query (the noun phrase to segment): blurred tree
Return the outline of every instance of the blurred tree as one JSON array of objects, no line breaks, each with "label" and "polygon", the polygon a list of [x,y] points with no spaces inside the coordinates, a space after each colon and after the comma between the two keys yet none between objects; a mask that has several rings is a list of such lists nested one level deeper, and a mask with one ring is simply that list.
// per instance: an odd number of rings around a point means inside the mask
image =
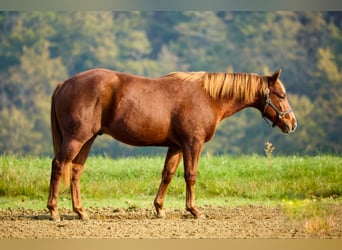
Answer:
[{"label": "blurred tree", "polygon": [[324,129],[320,128],[315,119],[311,119],[315,109],[314,105],[307,96],[300,96],[292,94],[288,94],[288,99],[290,100],[290,104],[294,110],[297,119],[298,127],[295,133],[289,135],[285,135],[279,132],[279,129],[276,129],[270,133],[266,136],[267,140],[275,142],[275,152],[283,154],[295,154],[298,152],[302,152],[306,154],[312,154],[317,153],[317,147],[320,143],[320,139],[324,134]]},{"label": "blurred tree", "polygon": [[[3,131],[2,138],[0,134],[0,141],[10,141],[15,144],[17,149],[21,144],[22,150],[15,150],[14,152],[27,154],[31,153],[40,154],[48,154],[52,151],[50,136],[50,96],[53,91],[54,87],[59,80],[65,78],[67,74],[66,70],[61,62],[60,58],[51,59],[49,53],[49,43],[43,40],[39,41],[30,48],[24,46],[23,50],[23,54],[20,59],[20,64],[10,68],[9,73],[8,86],[14,86],[17,91],[12,93],[8,98],[16,100],[16,102],[3,107],[2,118],[5,124],[10,121],[9,125],[12,126],[14,121],[13,119],[18,119],[18,123],[15,126],[15,133],[10,132],[10,126],[6,130],[8,134]],[[0,152],[5,152],[7,148],[0,148]],[[8,119],[8,115],[12,114],[12,111],[14,116]],[[17,116],[21,116],[20,120]]]},{"label": "blurred tree", "polygon": [[116,39],[113,27],[113,22],[112,13],[110,12],[100,11],[102,12],[56,12],[52,13],[48,21],[54,28],[56,32],[51,38],[51,46],[50,48],[52,57],[60,57],[68,71],[69,76],[91,68],[98,67],[104,67],[111,68],[115,67],[118,53],[118,48],[116,43]]},{"label": "blurred tree", "polygon": [[163,47],[167,46],[173,41],[177,40],[181,34],[179,34],[175,28],[177,24],[183,21],[189,20],[189,17],[182,12],[177,12],[173,11],[169,12],[161,11],[156,11],[154,12],[142,12],[142,19],[146,20],[144,28],[145,30],[151,45],[151,49],[150,58],[156,59],[160,53]]},{"label": "blurred tree", "polygon": [[142,16],[142,12],[118,12],[114,14],[114,31],[117,38],[118,52],[117,60],[114,68],[119,71],[129,72],[129,73],[147,76],[159,76],[156,73],[158,66],[154,60],[150,58],[151,49],[151,45],[146,32],[145,27],[146,20]]},{"label": "blurred tree", "polygon": [[[0,110],[0,119],[1,123],[0,130],[0,154],[4,153],[19,154],[28,153],[26,154],[39,155],[51,153],[43,148],[47,146],[48,139],[47,141],[34,127],[34,123],[29,119],[25,110],[21,110],[15,107],[11,107]],[[47,147],[51,148],[50,145]]]},{"label": "blurred tree", "polygon": [[158,55],[157,59],[158,63],[158,70],[161,74],[159,75],[163,75],[176,71],[188,71],[189,65],[182,63],[182,60],[176,55],[171,52],[166,45],[163,45],[159,54]]},{"label": "blurred tree", "polygon": [[6,72],[9,67],[17,63],[18,63],[18,58],[20,54],[21,50],[21,45],[22,41],[18,41],[15,37],[11,36],[13,27],[17,25],[18,21],[18,14],[14,12],[0,12],[0,72]]},{"label": "blurred tree", "polygon": [[[223,71],[254,72],[261,74],[270,74],[280,67],[283,71],[281,78],[287,89],[290,102],[299,122],[298,132],[286,137],[277,129],[271,130],[263,122],[258,111],[248,109],[238,113],[221,124],[213,141],[204,148],[210,153],[263,153],[264,142],[268,140],[276,147],[275,153],[303,153],[332,152],[341,153],[342,140],[338,125],[342,123],[341,97],[342,63],[342,14],[338,12],[227,12],[223,11],[179,12],[112,12],[104,11],[56,12],[0,12],[0,152],[47,154],[51,153],[49,112],[50,98],[56,83],[88,68],[103,67],[149,77],[157,77],[173,71]],[[148,153],[162,152],[154,149],[135,149],[113,141],[107,137],[103,137],[95,144],[93,152],[98,153],[106,152],[113,156],[144,152]]]},{"label": "blurred tree", "polygon": [[215,12],[209,11],[205,11],[201,12],[185,12],[184,14],[188,19],[177,24],[174,28],[178,33],[177,35],[177,39],[171,41],[169,47],[170,51],[182,59],[183,64],[189,65],[189,71],[226,71],[229,60],[225,55],[226,48],[229,44],[227,40],[226,28],[224,22],[217,16]]},{"label": "blurred tree", "polygon": [[317,149],[323,151],[327,150],[334,153],[342,152],[342,136],[340,126],[342,122],[342,91],[341,87],[342,77],[342,73],[341,68],[337,65],[335,57],[331,52],[330,48],[326,49],[318,48],[317,53],[318,57],[316,79],[318,81],[319,87],[317,96],[314,101],[315,109],[312,116],[322,130],[324,131],[319,138],[319,144],[317,144]]}]

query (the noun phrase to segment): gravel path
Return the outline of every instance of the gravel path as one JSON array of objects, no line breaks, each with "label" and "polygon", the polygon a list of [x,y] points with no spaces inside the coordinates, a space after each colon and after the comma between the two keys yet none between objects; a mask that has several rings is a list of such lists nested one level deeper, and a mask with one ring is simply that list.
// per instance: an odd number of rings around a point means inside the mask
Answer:
[{"label": "gravel path", "polygon": [[152,209],[130,209],[96,208],[87,209],[91,221],[80,221],[69,209],[60,210],[63,220],[59,222],[50,221],[47,210],[0,210],[0,239],[49,238],[146,238],[214,238],[225,239],[248,238],[265,238],[269,239],[276,238],[342,238],[342,205],[337,205],[333,208],[338,216],[334,216],[333,227],[323,234],[311,234],[307,232],[303,223],[287,220],[280,207],[253,206],[211,207],[210,206],[201,208],[206,218],[202,219],[194,219],[185,210],[171,209],[166,210],[167,217],[163,219],[156,219]]}]

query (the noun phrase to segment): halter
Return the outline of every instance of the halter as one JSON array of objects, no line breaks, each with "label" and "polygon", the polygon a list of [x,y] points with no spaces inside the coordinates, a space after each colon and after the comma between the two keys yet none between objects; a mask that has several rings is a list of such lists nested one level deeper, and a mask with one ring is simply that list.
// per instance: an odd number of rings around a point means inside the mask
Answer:
[{"label": "halter", "polygon": [[[290,109],[286,111],[283,112],[278,109],[273,103],[269,96],[270,92],[269,88],[267,86],[265,100],[265,105],[264,110],[262,116],[268,125],[273,128],[274,127],[276,126],[280,119],[281,119],[287,114],[293,112],[292,109]],[[270,122],[266,116],[266,110],[268,106],[269,104],[277,114],[277,118],[275,122],[271,123]]]}]

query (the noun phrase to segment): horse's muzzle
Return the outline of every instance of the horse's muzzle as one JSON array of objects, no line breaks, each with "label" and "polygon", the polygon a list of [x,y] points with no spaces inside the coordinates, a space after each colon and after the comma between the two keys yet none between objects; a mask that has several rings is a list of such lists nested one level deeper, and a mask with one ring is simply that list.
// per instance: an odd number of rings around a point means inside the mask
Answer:
[{"label": "horse's muzzle", "polygon": [[284,122],[282,127],[281,125],[281,131],[285,133],[291,133],[295,132],[295,131],[297,127],[297,123],[296,121],[292,124],[289,122]]}]

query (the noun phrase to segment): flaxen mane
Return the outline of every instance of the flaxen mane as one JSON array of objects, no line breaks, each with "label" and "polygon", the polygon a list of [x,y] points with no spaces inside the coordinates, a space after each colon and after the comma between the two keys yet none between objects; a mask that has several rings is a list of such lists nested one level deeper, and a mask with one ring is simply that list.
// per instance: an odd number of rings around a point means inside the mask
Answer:
[{"label": "flaxen mane", "polygon": [[258,93],[264,95],[267,80],[264,76],[260,76],[256,74],[236,73],[219,73],[197,72],[174,72],[167,75],[178,78],[184,81],[198,81],[212,98],[216,99],[225,98],[237,98],[247,102],[251,102],[255,98]]}]

